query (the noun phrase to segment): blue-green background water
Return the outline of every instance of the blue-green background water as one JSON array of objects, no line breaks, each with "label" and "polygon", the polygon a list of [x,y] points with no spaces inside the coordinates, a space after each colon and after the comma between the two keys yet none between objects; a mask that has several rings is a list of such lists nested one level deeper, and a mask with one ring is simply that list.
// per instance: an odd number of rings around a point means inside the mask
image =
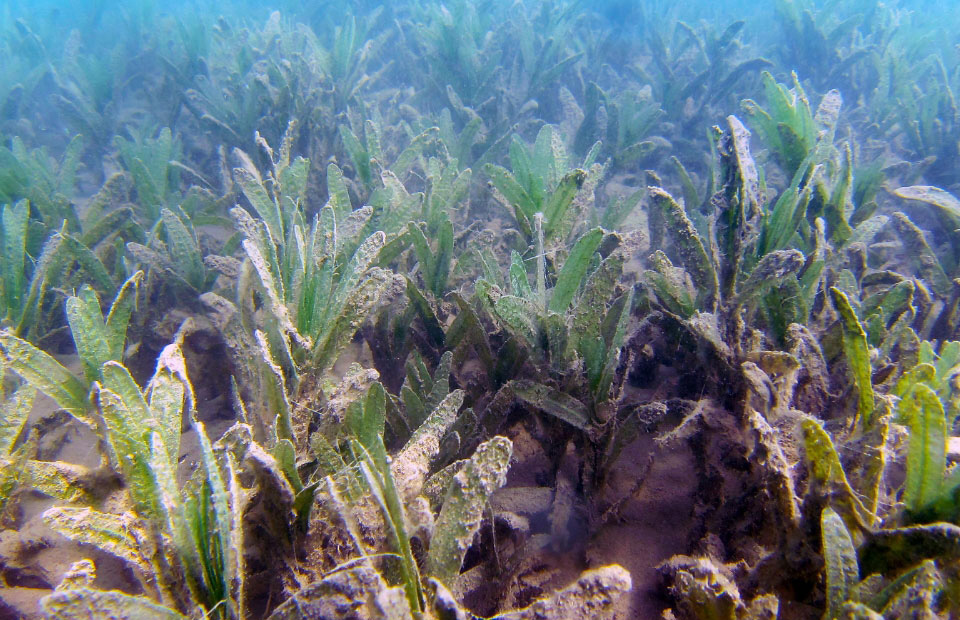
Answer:
[{"label": "blue-green background water", "polygon": [[[844,98],[842,131],[849,132],[857,166],[909,163],[922,173],[913,179],[949,189],[960,183],[957,160],[960,117],[955,94],[960,87],[960,16],[951,3],[930,0],[818,2],[807,0],[692,2],[464,2],[207,2],[202,0],[53,2],[0,2],[0,143],[9,146],[16,137],[25,149],[46,148],[55,159],[80,135],[83,166],[73,200],[91,194],[117,165],[116,137],[154,137],[164,126],[172,131],[182,163],[209,179],[217,175],[216,149],[256,152],[255,131],[277,144],[289,119],[316,128],[311,159],[346,163],[336,126],[375,116],[408,134],[438,121],[446,108],[460,131],[474,113],[482,119],[481,142],[470,154],[487,153],[482,162],[505,162],[507,142],[495,143],[512,129],[530,141],[541,123],[564,125],[565,139],[580,156],[600,133],[568,117],[589,110],[602,90],[605,108],[631,100],[632,127],[605,128],[605,156],[654,136],[671,145],[633,163],[630,171],[657,170],[673,183],[668,158],[676,156],[695,173],[705,174],[709,158],[708,129],[752,100],[764,105],[763,71],[790,88],[795,73],[812,107],[833,88]],[[659,111],[652,123],[641,122],[641,107]],[[11,201],[23,196],[8,190],[0,198]]]}]

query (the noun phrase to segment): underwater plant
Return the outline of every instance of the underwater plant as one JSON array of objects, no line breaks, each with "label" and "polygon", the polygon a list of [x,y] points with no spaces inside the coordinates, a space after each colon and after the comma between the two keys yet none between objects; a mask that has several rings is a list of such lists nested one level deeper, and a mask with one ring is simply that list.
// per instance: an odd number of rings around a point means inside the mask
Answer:
[{"label": "underwater plant", "polygon": [[596,144],[586,156],[581,167],[571,169],[567,152],[552,126],[546,124],[540,131],[534,144],[529,148],[516,135],[510,146],[511,172],[495,164],[486,164],[485,172],[499,193],[497,200],[512,213],[521,231],[532,247],[535,241],[534,219],[539,212],[543,216],[542,229],[545,247],[551,247],[557,243],[565,243],[586,207],[574,203],[579,193],[587,194],[594,184],[590,179],[600,173],[593,167],[600,144]]},{"label": "underwater plant", "polygon": [[[616,390],[611,392],[620,349],[624,341],[633,301],[633,289],[617,295],[617,284],[629,252],[630,243],[613,236],[605,242],[608,255],[598,262],[596,254],[604,240],[604,232],[598,228],[585,233],[577,240],[557,273],[554,286],[546,288],[546,265],[543,243],[543,218],[538,216],[534,222],[538,238],[535,284],[531,285],[523,259],[514,251],[509,271],[510,287],[509,294],[484,279],[477,282],[477,295],[495,320],[511,333],[533,358],[566,384],[566,390],[576,392],[585,402],[541,383],[526,381],[506,384],[503,389],[524,401],[582,429],[592,421],[601,421],[610,414],[608,401],[617,401]],[[580,395],[563,376],[578,359],[583,368],[584,394]]]},{"label": "underwater plant", "polygon": [[[243,168],[237,170],[243,192],[260,217],[254,220],[244,209],[236,208],[231,212],[244,238],[242,244],[273,316],[268,328],[276,346],[289,347],[294,351],[286,354],[299,367],[321,372],[329,366],[393,281],[392,273],[374,265],[379,253],[386,243],[386,234],[381,230],[365,236],[366,222],[374,215],[371,209],[351,212],[345,189],[331,191],[331,199],[306,228],[302,206],[308,162],[301,158],[291,163],[287,145],[275,160],[271,180],[272,194],[268,192],[257,171]],[[336,172],[328,176],[332,187],[336,187]]]},{"label": "underwater plant", "polygon": [[[742,20],[733,21],[718,31],[710,24],[705,23],[696,28],[681,20],[675,21],[672,35],[666,32],[668,21],[651,20],[646,25],[647,35],[646,39],[652,62],[643,71],[643,75],[654,87],[661,107],[669,116],[670,120],[683,126],[687,126],[707,116],[706,110],[733,95],[738,84],[747,76],[771,65],[770,61],[761,57],[742,59],[738,53],[742,45],[739,36],[746,23]],[[695,60],[688,59],[692,51]]]},{"label": "underwater plant", "polygon": [[[128,494],[125,512],[118,514],[81,506],[52,508],[43,514],[47,525],[69,538],[97,546],[130,563],[142,581],[148,597],[119,597],[130,613],[156,613],[171,617],[183,617],[174,610],[186,610],[196,605],[219,618],[243,618],[242,507],[246,500],[237,477],[240,466],[231,451],[224,451],[222,466],[201,422],[192,421],[201,447],[202,461],[184,490],[178,488],[175,471],[181,431],[180,425],[184,407],[192,407],[193,395],[180,349],[174,344],[165,350],[146,391],[142,392],[122,364],[108,361],[100,370],[103,383],[96,383],[97,421],[104,433],[108,460],[124,481]],[[79,614],[100,608],[99,599],[112,597],[90,589],[92,579],[66,584],[39,603],[50,614]]]},{"label": "underwater plant", "polygon": [[67,318],[82,367],[82,376],[78,377],[50,355],[8,330],[0,331],[0,347],[6,366],[18,374],[27,382],[56,401],[57,405],[83,424],[96,428],[96,423],[90,412],[92,406],[89,398],[92,387],[103,378],[99,372],[107,361],[122,362],[129,322],[135,305],[137,288],[144,274],[138,271],[123,284],[104,319],[97,293],[89,285],[82,288],[78,295],[69,297],[66,303]]},{"label": "underwater plant", "polygon": [[[379,383],[367,376],[368,387],[347,405],[340,403],[332,413],[339,421],[328,421],[309,441],[319,466],[316,475],[324,480],[318,489],[323,510],[332,512],[348,534],[356,564],[369,575],[364,580],[372,590],[381,613],[391,614],[388,609],[404,609],[403,613],[442,614],[461,609],[448,590],[453,588],[467,550],[482,521],[484,507],[491,493],[504,483],[511,453],[511,441],[497,436],[479,445],[469,458],[444,465],[441,449],[456,423],[464,395],[459,389],[442,395],[395,456],[389,459],[383,440],[389,408],[397,406]],[[328,578],[304,587],[270,617],[285,618],[325,605],[323,595],[329,591]],[[333,390],[334,398],[358,392],[359,367],[353,369],[342,384]],[[605,567],[612,591],[600,597],[616,596],[625,586],[619,567]],[[392,553],[380,553],[378,543],[385,538]],[[415,559],[415,550],[430,547],[424,560]],[[403,408],[414,402],[413,391],[407,391]],[[396,583],[397,596],[386,597],[390,583]],[[584,591],[570,596],[587,599],[596,595]],[[372,536],[360,529],[373,527],[382,533]],[[379,513],[380,524],[371,520],[371,507]],[[403,417],[413,422],[417,416],[409,409]],[[312,527],[329,528],[328,524],[315,523]]]},{"label": "underwater plant", "polygon": [[32,618],[614,618],[887,618],[957,616],[960,270],[956,18],[944,3],[786,0],[747,11],[742,2],[512,2],[331,0],[320,3],[114,4],[11,0],[0,9],[0,490],[0,616]]}]

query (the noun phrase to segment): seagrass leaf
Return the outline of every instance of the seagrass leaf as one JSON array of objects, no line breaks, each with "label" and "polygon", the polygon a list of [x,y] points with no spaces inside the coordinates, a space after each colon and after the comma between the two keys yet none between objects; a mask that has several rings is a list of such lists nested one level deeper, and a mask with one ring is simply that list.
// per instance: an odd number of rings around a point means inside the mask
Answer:
[{"label": "seagrass leaf", "polygon": [[799,271],[804,266],[804,256],[799,250],[779,250],[765,255],[753,270],[748,278],[739,288],[736,300],[738,306],[747,305],[769,285],[778,283],[784,278]]},{"label": "seagrass leaf", "polygon": [[512,294],[525,300],[532,301],[535,299],[527,274],[523,259],[515,250],[511,254],[511,263],[509,269],[509,274]]},{"label": "seagrass leaf", "polygon": [[312,351],[311,366],[317,370],[325,370],[336,361],[337,357],[385,294],[393,287],[400,289],[405,285],[403,277],[374,266],[367,273],[365,278],[349,292],[338,308],[338,313],[333,316],[322,338],[318,340]]},{"label": "seagrass leaf", "polygon": [[150,458],[149,439],[151,433],[160,430],[139,388],[127,369],[119,363],[110,361],[103,368],[103,385],[98,385],[98,398],[101,426],[112,464],[123,477],[135,506],[142,517],[155,514],[157,498],[149,462]]},{"label": "seagrass leaf", "polygon": [[27,235],[30,206],[26,200],[21,200],[13,205],[4,205],[2,212],[2,237],[0,237],[0,255],[3,259],[3,264],[0,268],[0,291],[2,295],[0,309],[5,315],[14,316],[19,313],[26,293],[24,275]]},{"label": "seagrass leaf", "polygon": [[347,408],[346,425],[351,435],[369,450],[374,450],[381,440],[384,431],[386,415],[386,393],[381,383],[374,381],[364,395],[363,399],[352,402]]},{"label": "seagrass leaf", "polygon": [[543,206],[544,222],[544,233],[547,239],[551,238],[558,229],[575,197],[587,178],[587,171],[576,169],[565,174],[557,187],[545,202]]},{"label": "seagrass leaf", "polygon": [[21,448],[8,457],[0,456],[0,518],[7,518],[5,513],[10,501],[24,482],[24,474],[29,458],[29,452]]},{"label": "seagrass leaf", "polygon": [[570,306],[576,293],[583,281],[592,259],[603,238],[603,230],[599,228],[594,228],[583,235],[579,238],[564,262],[552,291],[548,308],[551,313],[564,314]]},{"label": "seagrass leaf", "polygon": [[327,168],[327,187],[329,196],[328,205],[332,208],[336,218],[337,223],[342,222],[352,210],[352,205],[349,197],[349,193],[341,169],[334,163],[330,163]]},{"label": "seagrass leaf", "polygon": [[453,359],[453,352],[447,351],[442,356],[436,367],[432,377],[432,384],[423,402],[423,406],[430,412],[440,404],[440,403],[450,392],[450,386],[449,381]]},{"label": "seagrass leaf", "polygon": [[589,413],[586,406],[577,399],[554,388],[541,384],[525,380],[518,380],[510,383],[509,385],[516,397],[531,406],[535,407],[568,423],[581,430],[586,429],[589,424]]},{"label": "seagrass leaf", "polygon": [[40,599],[40,606],[47,618],[61,620],[147,620],[188,620],[188,618],[176,611],[155,603],[147,597],[131,595],[115,590],[105,591],[88,588],[78,588],[55,592]]},{"label": "seagrass leaf", "polygon": [[21,313],[18,320],[13,316],[15,327],[13,333],[19,335],[30,333],[36,329],[35,319],[49,287],[57,284],[56,279],[63,269],[68,257],[68,251],[62,234],[54,234],[47,239],[37,260],[26,296],[21,306]]},{"label": "seagrass leaf", "polygon": [[270,451],[272,456],[276,459],[278,466],[284,474],[288,481],[291,485],[295,493],[300,493],[304,486],[297,470],[296,459],[296,451],[292,442],[288,439],[279,439]]},{"label": "seagrass leaf", "polygon": [[[294,440],[291,418],[291,407],[287,395],[286,379],[281,369],[272,356],[266,335],[262,331],[256,330],[255,335],[259,348],[260,359],[258,363],[261,369],[261,385],[264,391],[263,397],[265,400],[267,416],[276,416],[275,434],[277,438]],[[262,421],[267,428],[274,426],[272,419],[266,419]]]},{"label": "seagrass leaf", "polygon": [[154,180],[149,169],[141,159],[135,157],[126,162],[134,179],[139,203],[146,209],[147,213],[152,220],[156,219],[158,213],[158,209],[163,205],[163,199],[161,193]]},{"label": "seagrass leaf", "polygon": [[909,570],[891,584],[878,597],[884,604],[875,605],[881,612],[883,618],[931,618],[936,616],[936,604],[946,586],[935,562],[925,558],[916,568]]},{"label": "seagrass leaf", "polygon": [[796,186],[789,187],[779,196],[770,214],[763,231],[763,242],[760,250],[763,254],[786,248],[796,231],[806,212],[806,206],[810,199],[811,193],[809,184],[801,194]]},{"label": "seagrass leaf", "polygon": [[193,424],[198,438],[200,458],[206,482],[205,489],[209,494],[212,521],[206,522],[199,545],[210,545],[212,541],[217,541],[203,553],[206,571],[214,575],[218,583],[211,583],[212,591],[221,593],[221,597],[217,604],[224,603],[229,610],[235,606],[229,595],[233,588],[233,580],[242,578],[231,571],[235,565],[233,556],[244,552],[233,547],[233,514],[230,509],[230,500],[227,489],[227,484],[224,480],[209,438],[202,422],[194,420]]},{"label": "seagrass leaf", "polygon": [[84,285],[77,296],[70,296],[66,302],[66,313],[77,352],[83,365],[84,374],[88,382],[94,382],[100,378],[100,369],[103,364],[111,359],[108,335],[97,296],[90,286]]},{"label": "seagrass leaf", "polygon": [[119,515],[101,512],[88,508],[78,508],[61,506],[48,509],[43,514],[43,521],[47,526],[71,540],[81,543],[89,544],[130,563],[146,574],[150,574],[152,569],[147,558],[146,533],[138,520],[129,513]]},{"label": "seagrass leaf", "polygon": [[371,156],[365,147],[361,144],[360,140],[352,130],[347,125],[340,125],[339,130],[340,136],[349,157],[360,179],[364,185],[369,186],[372,179],[372,174],[370,162]]},{"label": "seagrass leaf", "polygon": [[406,527],[405,511],[388,465],[388,456],[381,440],[374,445],[372,453],[366,452],[358,442],[354,441],[359,453],[363,454],[364,458],[360,463],[360,469],[367,483],[367,487],[380,509],[389,532],[393,548],[400,558],[400,573],[407,599],[413,609],[419,610],[422,593],[419,569],[413,557],[408,533]]},{"label": "seagrass leaf", "polygon": [[169,459],[167,449],[160,434],[152,433],[150,437],[150,470],[157,499],[157,515],[155,522],[171,542],[181,571],[192,594],[199,599],[207,588],[199,549],[190,527],[190,522],[185,507],[186,499],[178,487],[175,468],[177,462]]},{"label": "seagrass leaf", "polygon": [[244,195],[256,212],[265,223],[271,236],[275,239],[285,239],[280,210],[267,192],[261,181],[245,168],[234,168],[234,176]]},{"label": "seagrass leaf", "polygon": [[454,240],[454,230],[452,222],[445,216],[439,224],[437,234],[438,247],[431,276],[431,290],[436,296],[441,297],[446,293],[453,258]]},{"label": "seagrass leaf", "polygon": [[129,207],[121,207],[103,215],[91,220],[89,215],[85,217],[87,224],[79,241],[85,246],[92,249],[98,249],[99,244],[105,244],[113,240],[121,233],[125,231],[130,231],[137,237],[142,237],[143,233],[138,224],[134,221],[134,210]]},{"label": "seagrass leaf", "polygon": [[167,245],[176,272],[197,291],[203,291],[206,273],[199,245],[193,233],[173,211],[163,208],[161,214],[166,232]]},{"label": "seagrass leaf", "polygon": [[648,259],[656,270],[646,270],[643,275],[645,283],[650,286],[661,304],[669,311],[683,318],[692,317],[696,310],[697,293],[687,271],[681,267],[675,267],[666,255],[661,250],[657,250]]},{"label": "seagrass leaf", "polygon": [[[248,573],[245,555],[244,528],[244,516],[250,502],[250,497],[242,488],[239,473],[239,467],[232,452],[225,451],[225,465],[226,481],[231,512],[229,526],[230,544],[224,560],[224,571],[227,576],[226,580],[229,586],[228,595],[234,601],[236,618],[248,618],[248,599],[245,581]],[[302,513],[309,518],[309,508]],[[316,488],[316,482],[309,486]],[[216,449],[220,449],[219,440]]]},{"label": "seagrass leaf", "polygon": [[[0,386],[0,397],[5,397],[0,404],[0,458],[10,455],[16,441],[21,434],[33,407],[37,390],[29,383],[24,383],[18,387],[12,395],[6,396]],[[3,375],[4,365],[0,363],[0,379]]]},{"label": "seagrass leaf", "polygon": [[418,158],[420,158],[425,148],[429,146],[436,141],[439,135],[439,127],[430,127],[412,139],[410,143],[400,154],[391,166],[390,170],[399,177],[403,177],[415,165]]},{"label": "seagrass leaf", "polygon": [[833,506],[843,519],[848,529],[870,527],[876,521],[876,515],[865,508],[858,493],[852,488],[844,471],[837,451],[832,439],[819,421],[807,416],[801,422],[805,456],[810,472],[811,479],[817,484],[825,488],[825,492],[833,493]]},{"label": "seagrass leaf", "polygon": [[937,257],[927,242],[923,232],[904,214],[900,212],[895,212],[890,220],[901,239],[908,256],[913,259],[921,276],[934,292],[943,297],[948,297],[952,288],[951,281]]},{"label": "seagrass leaf", "polygon": [[279,173],[279,180],[285,202],[284,207],[296,210],[301,208],[305,197],[310,167],[310,160],[299,156],[294,161],[282,167]]},{"label": "seagrass leaf", "polygon": [[685,269],[689,272],[697,290],[702,291],[705,307],[712,308],[719,285],[716,270],[695,227],[688,217],[684,209],[668,192],[658,187],[649,187],[648,191],[653,203],[661,212],[666,222],[666,228],[676,248]]},{"label": "seagrass leaf", "polygon": [[106,335],[108,342],[110,354],[109,359],[122,361],[128,324],[136,303],[137,289],[144,276],[144,271],[138,270],[124,282],[116,296],[106,319]]},{"label": "seagrass leaf", "polygon": [[826,507],[821,514],[821,525],[822,553],[825,563],[827,607],[825,617],[830,619],[839,617],[843,604],[848,601],[859,602],[858,591],[856,587],[859,581],[859,570],[856,552],[851,536],[843,521],[832,508]]},{"label": "seagrass leaf", "polygon": [[30,485],[33,489],[51,497],[69,503],[90,504],[96,500],[89,491],[88,482],[84,479],[91,473],[89,469],[76,464],[59,461],[53,462],[49,461],[27,460],[25,470]]},{"label": "seagrass leaf", "polygon": [[899,414],[906,422],[910,431],[908,439],[908,447],[903,501],[909,511],[917,512],[929,506],[938,499],[946,468],[946,444],[947,436],[946,419],[943,406],[935,392],[923,383],[917,383],[909,393],[899,400],[897,406]]},{"label": "seagrass leaf", "polygon": [[522,297],[511,295],[502,295],[494,304],[495,315],[514,336],[521,340],[534,353],[542,356],[543,352],[537,346],[539,342],[537,326],[535,322],[538,315],[538,310],[534,302]]},{"label": "seagrass leaf", "polygon": [[406,502],[419,495],[429,473],[433,460],[439,453],[441,440],[455,422],[464,398],[464,391],[456,390],[444,398],[421,425],[417,428],[407,443],[391,463],[391,471],[400,495]]},{"label": "seagrass leaf", "polygon": [[582,294],[575,303],[573,309],[573,328],[570,333],[570,347],[579,348],[580,338],[592,338],[600,335],[602,324],[607,311],[607,304],[616,297],[617,289],[619,285],[626,257],[621,251],[615,251],[601,262],[599,266],[588,278]]},{"label": "seagrass leaf", "polygon": [[960,201],[952,194],[938,187],[932,186],[911,186],[897,188],[893,192],[897,197],[924,202],[940,208],[955,218],[960,218]]},{"label": "seagrass leaf", "polygon": [[53,399],[59,406],[80,422],[92,428],[96,426],[95,418],[88,412],[87,390],[84,384],[51,356],[37,348],[28,342],[17,337],[8,331],[2,331],[0,335],[0,350],[8,367],[17,373],[30,384]]},{"label": "seagrass leaf", "polygon": [[409,427],[416,428],[425,420],[428,413],[422,401],[415,390],[405,383],[401,388],[400,397],[403,407],[403,415]]},{"label": "seagrass leaf", "polygon": [[334,290],[329,303],[332,310],[328,310],[327,317],[331,317],[342,308],[346,301],[376,261],[380,251],[386,243],[386,237],[383,232],[377,231],[365,239],[341,272],[340,278]]},{"label": "seagrass leaf", "polygon": [[432,282],[431,278],[435,269],[435,259],[431,248],[429,242],[420,226],[413,223],[407,227],[409,237],[417,257],[420,271],[427,289],[431,289]]},{"label": "seagrass leaf", "polygon": [[506,206],[512,209],[524,233],[529,234],[531,230],[531,220],[540,207],[513,175],[502,167],[492,164],[486,164],[483,169],[493,184],[506,201]]},{"label": "seagrass leaf", "polygon": [[179,454],[182,419],[185,404],[188,411],[193,411],[195,406],[195,398],[191,384],[187,375],[186,361],[178,344],[170,344],[165,347],[158,358],[156,370],[146,389],[146,394],[150,411],[157,424],[157,431],[161,434],[171,462],[176,462]]},{"label": "seagrass leaf", "polygon": [[497,436],[479,446],[473,455],[460,471],[453,476],[435,526],[435,532],[430,545],[427,572],[445,584],[453,584],[460,570],[463,559],[480,525],[484,507],[490,495],[504,484],[512,452],[512,444],[509,439]]},{"label": "seagrass leaf", "polygon": [[830,287],[830,294],[839,315],[842,333],[844,351],[859,394],[858,413],[859,422],[863,428],[869,429],[873,422],[874,402],[874,395],[868,345],[865,332],[850,303],[846,294],[834,287]]},{"label": "seagrass leaf", "polygon": [[[69,234],[63,234],[62,250],[66,257],[76,262],[85,275],[98,290],[111,292],[115,290],[117,285],[98,255],[84,245],[75,237]],[[53,285],[60,284],[54,281]]]},{"label": "seagrass leaf", "polygon": [[282,284],[274,277],[274,273],[255,242],[250,239],[245,239],[242,244],[246,253],[258,276],[263,290],[267,299],[267,305],[283,332],[288,335],[297,343],[306,348],[310,348],[310,341],[308,337],[299,333],[292,321],[289,308],[287,307]]},{"label": "seagrass leaf", "polygon": [[605,359],[599,383],[595,387],[595,394],[598,401],[602,402],[610,397],[610,389],[613,383],[617,366],[620,358],[620,351],[626,338],[628,325],[630,321],[634,295],[632,287],[628,292],[613,302],[603,325],[603,335],[605,347]]},{"label": "seagrass leaf", "polygon": [[736,116],[731,115],[726,118],[732,140],[733,152],[737,162],[737,171],[741,181],[742,200],[745,204],[745,211],[747,215],[760,208],[761,200],[759,175],[754,161],[750,152],[750,132]]}]

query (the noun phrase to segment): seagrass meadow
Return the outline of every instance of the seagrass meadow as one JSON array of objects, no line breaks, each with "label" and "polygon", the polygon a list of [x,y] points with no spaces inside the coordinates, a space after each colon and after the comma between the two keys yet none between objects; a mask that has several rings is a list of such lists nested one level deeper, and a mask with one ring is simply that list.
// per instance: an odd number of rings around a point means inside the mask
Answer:
[{"label": "seagrass meadow", "polygon": [[0,0],[0,619],[156,619],[711,620],[960,618],[960,14],[951,2],[912,0],[641,1],[431,0],[390,1]]}]

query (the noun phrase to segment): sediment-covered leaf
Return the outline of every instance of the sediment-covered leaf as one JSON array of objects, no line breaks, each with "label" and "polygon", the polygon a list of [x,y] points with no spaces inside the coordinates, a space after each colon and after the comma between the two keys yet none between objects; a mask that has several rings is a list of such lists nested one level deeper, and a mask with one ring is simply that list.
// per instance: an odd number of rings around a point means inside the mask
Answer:
[{"label": "sediment-covered leaf", "polygon": [[850,534],[841,518],[832,508],[826,507],[821,514],[821,543],[826,575],[827,602],[826,619],[838,618],[844,603],[848,601],[859,602],[858,591],[856,587],[859,582],[859,570],[856,553]]},{"label": "sediment-covered leaf", "polygon": [[26,292],[25,288],[24,269],[26,258],[27,233],[30,207],[26,200],[22,200],[12,205],[4,205],[0,217],[0,229],[3,233],[0,237],[0,255],[3,259],[3,264],[0,268],[0,292],[3,302],[0,308],[8,319],[20,314]]},{"label": "sediment-covered leaf", "polygon": [[127,369],[120,363],[111,361],[103,366],[103,385],[98,386],[98,401],[102,433],[108,446],[112,465],[122,474],[134,504],[141,515],[148,516],[155,514],[157,498],[149,462],[149,437],[152,432],[162,432],[157,421],[153,416],[139,388]]},{"label": "sediment-covered leaf", "polygon": [[911,392],[898,402],[898,412],[906,422],[910,430],[908,441],[906,475],[903,500],[908,510],[919,511],[929,506],[939,498],[946,468],[946,443],[947,437],[946,420],[942,404],[936,394],[926,385],[921,383],[914,386]]},{"label": "sediment-covered leaf", "polygon": [[922,231],[904,214],[900,212],[895,212],[890,220],[902,241],[908,256],[916,262],[917,268],[921,276],[937,294],[943,297],[949,296],[951,289],[951,282],[935,254],[929,246]]},{"label": "sediment-covered leaf", "polygon": [[495,437],[479,446],[473,456],[451,480],[443,506],[435,524],[435,531],[430,547],[428,563],[428,573],[446,584],[452,584],[459,573],[463,558],[480,525],[484,507],[491,493],[506,483],[506,475],[512,451],[512,443],[504,437]]},{"label": "sediment-covered leaf", "polygon": [[157,427],[168,450],[171,462],[176,462],[179,456],[181,428],[184,409],[191,412],[195,409],[196,399],[187,372],[186,361],[179,345],[175,343],[165,347],[158,358],[156,370],[146,389],[146,396],[151,414],[157,423]]},{"label": "sediment-covered leaf", "polygon": [[[30,383],[24,383],[17,388],[12,395],[7,396],[4,392],[2,385],[0,385],[0,433],[0,458],[5,457],[11,453],[15,443],[21,433],[31,411],[36,397],[36,390]],[[2,378],[4,368],[4,364],[0,363],[0,378]]]},{"label": "sediment-covered leaf", "polygon": [[536,601],[527,608],[498,615],[500,620],[537,620],[548,617],[552,620],[578,620],[582,618],[597,618],[612,617],[614,605],[618,599],[632,590],[632,581],[629,571],[615,564],[584,571],[576,582],[546,598]]},{"label": "sediment-covered leaf", "polygon": [[868,428],[873,424],[874,396],[869,350],[865,332],[851,305],[847,295],[835,287],[830,287],[830,294],[839,315],[843,341],[843,347],[858,393],[858,419],[863,428]]},{"label": "sediment-covered leaf", "polygon": [[30,484],[33,489],[56,499],[71,503],[90,504],[95,500],[89,487],[91,471],[87,468],[76,464],[59,461],[40,461],[31,459],[26,462],[24,471]]},{"label": "sediment-covered leaf", "polygon": [[95,427],[95,420],[88,411],[87,390],[83,383],[52,357],[26,341],[19,338],[8,331],[2,331],[0,335],[0,351],[3,355],[7,366],[36,388],[51,397],[62,408],[79,421],[90,427]]},{"label": "sediment-covered leaf", "polygon": [[898,197],[927,203],[938,207],[956,218],[960,218],[960,201],[952,194],[938,187],[932,186],[919,186],[899,187],[892,192]]},{"label": "sediment-covered leaf", "polygon": [[161,210],[161,214],[166,232],[167,243],[171,258],[176,272],[197,291],[203,291],[206,276],[206,272],[197,239],[181,218],[172,211],[166,208]]},{"label": "sediment-covered leaf", "polygon": [[79,295],[69,297],[66,302],[66,312],[78,353],[83,364],[85,375],[90,383],[99,379],[101,366],[111,359],[110,343],[97,296],[91,287],[85,286],[79,291]]},{"label": "sediment-covered leaf", "polygon": [[124,282],[117,294],[106,318],[106,333],[110,354],[110,359],[121,361],[123,356],[128,324],[136,303],[137,289],[144,276],[144,272],[138,270]]},{"label": "sediment-covered leaf", "polygon": [[146,533],[140,523],[130,513],[119,515],[101,512],[88,508],[54,507],[43,513],[44,523],[52,529],[70,539],[80,543],[91,544],[102,550],[130,563],[146,574],[150,574],[152,569],[148,560],[149,550],[146,546]]},{"label": "sediment-covered leaf", "polygon": [[586,429],[590,422],[589,412],[586,406],[577,399],[554,388],[541,384],[525,380],[518,380],[510,383],[506,386],[523,402],[560,419],[579,429]]},{"label": "sediment-covered leaf", "polygon": [[409,500],[419,494],[429,473],[432,462],[439,452],[441,439],[455,422],[464,398],[464,391],[456,390],[445,397],[413,434],[402,450],[392,459],[391,470],[400,494],[405,500]]},{"label": "sediment-covered leaf", "polygon": [[858,494],[852,488],[844,471],[834,442],[818,420],[806,416],[801,422],[806,462],[812,479],[828,493],[833,493],[833,506],[838,512],[849,529],[871,527],[877,516],[865,508]]},{"label": "sediment-covered leaf", "polygon": [[40,602],[41,609],[48,618],[60,620],[94,620],[98,619],[125,620],[187,620],[187,617],[174,610],[157,604],[147,597],[131,595],[116,590],[105,591],[88,588],[77,588],[55,592],[42,598]]},{"label": "sediment-covered leaf", "polygon": [[660,209],[666,222],[667,228],[683,262],[683,266],[690,274],[702,306],[708,310],[712,310],[716,301],[716,294],[719,287],[716,270],[693,223],[688,218],[685,211],[668,192],[658,187],[649,187],[648,190],[655,206]]},{"label": "sediment-covered leaf", "polygon": [[675,267],[662,251],[658,250],[648,258],[655,269],[644,271],[644,280],[653,290],[661,304],[669,311],[683,318],[690,318],[696,311],[696,300],[697,294],[692,281],[686,270],[681,267]]},{"label": "sediment-covered leaf", "polygon": [[266,224],[270,234],[275,239],[283,239],[283,221],[279,208],[269,195],[261,180],[247,167],[234,168],[234,176],[244,195],[259,216]]},{"label": "sediment-covered leaf", "polygon": [[296,593],[272,612],[267,620],[300,620],[304,618],[340,618],[347,615],[358,620],[378,620],[382,618],[394,620],[395,616],[386,616],[378,601],[378,594],[387,589],[387,585],[376,571],[368,566],[361,565],[334,572],[320,581],[309,584]]}]

